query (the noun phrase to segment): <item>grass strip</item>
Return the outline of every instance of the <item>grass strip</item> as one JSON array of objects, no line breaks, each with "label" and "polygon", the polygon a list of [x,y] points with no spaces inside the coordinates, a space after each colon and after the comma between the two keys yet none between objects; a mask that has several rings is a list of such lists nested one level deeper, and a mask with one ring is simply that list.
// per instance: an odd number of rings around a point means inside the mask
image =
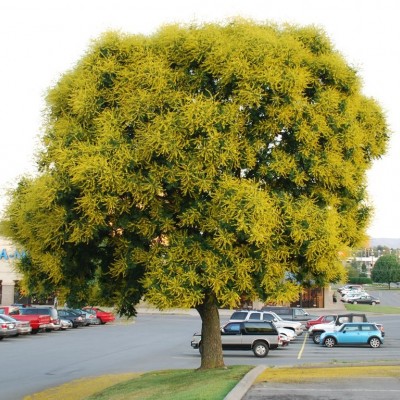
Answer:
[{"label": "grass strip", "polygon": [[250,366],[234,366],[226,368],[209,370],[170,370],[145,373],[138,377],[113,386],[90,396],[85,400],[132,400],[134,399],[147,400],[221,400],[226,396],[252,367]]},{"label": "grass strip", "polygon": [[48,389],[31,395],[25,396],[23,400],[82,400],[94,393],[102,390],[106,388],[120,383],[138,376],[141,374],[137,373],[127,373],[125,374],[112,374],[96,377],[92,377],[77,379],[59,386],[53,387]]},{"label": "grass strip", "polygon": [[400,314],[400,307],[396,307],[377,305],[374,306],[370,305],[354,304],[344,303],[346,310],[350,311],[359,312],[367,312],[385,314]]},{"label": "grass strip", "polygon": [[256,382],[269,382],[290,383],[299,384],[317,381],[323,381],[329,379],[339,379],[360,378],[373,379],[379,377],[391,377],[398,378],[400,375],[400,366],[356,366],[352,367],[348,366],[326,367],[309,367],[311,368],[304,367],[300,368],[296,367],[290,368],[268,368],[261,374],[257,377]]}]

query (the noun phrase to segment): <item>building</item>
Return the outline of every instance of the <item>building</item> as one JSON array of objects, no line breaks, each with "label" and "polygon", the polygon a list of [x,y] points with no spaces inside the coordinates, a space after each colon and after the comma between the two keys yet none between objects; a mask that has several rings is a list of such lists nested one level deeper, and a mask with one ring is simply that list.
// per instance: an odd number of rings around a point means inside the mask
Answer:
[{"label": "building", "polygon": [[332,308],[332,304],[336,302],[336,300],[334,295],[337,291],[330,286],[328,286],[323,288],[322,287],[304,288],[300,294],[298,301],[290,303],[280,304],[273,303],[265,304],[261,301],[254,301],[254,302],[243,299],[242,300],[239,308],[248,309],[261,309],[265,305],[278,305],[294,307],[311,308]]},{"label": "building", "polygon": [[18,287],[18,283],[21,279],[21,275],[16,272],[15,267],[15,262],[24,254],[19,250],[8,240],[0,236],[0,305],[9,305],[15,303],[16,297],[19,294],[15,287]]},{"label": "building", "polygon": [[351,257],[347,259],[347,265],[352,265],[357,268],[357,270],[361,273],[365,273],[365,276],[369,278],[371,277],[371,273],[374,266],[379,257],[373,256],[375,255],[371,255],[369,256],[365,256]]}]

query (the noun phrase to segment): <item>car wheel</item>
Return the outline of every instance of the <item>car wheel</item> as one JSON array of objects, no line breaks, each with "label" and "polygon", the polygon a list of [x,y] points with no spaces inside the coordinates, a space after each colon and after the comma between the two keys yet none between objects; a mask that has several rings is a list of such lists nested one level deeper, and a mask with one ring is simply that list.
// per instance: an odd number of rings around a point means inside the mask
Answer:
[{"label": "car wheel", "polygon": [[331,348],[335,346],[336,344],[336,340],[332,337],[327,337],[324,341],[324,345],[327,347]]},{"label": "car wheel", "polygon": [[375,337],[374,337],[370,339],[369,342],[370,347],[375,348],[376,348],[380,347],[381,343],[379,339]]},{"label": "car wheel", "polygon": [[374,305],[372,306],[376,305],[376,302],[375,301],[372,301],[371,305]]},{"label": "car wheel", "polygon": [[203,346],[201,342],[199,345],[199,353],[202,354],[203,350]]},{"label": "car wheel", "polygon": [[261,357],[259,358],[266,357],[269,351],[269,348],[267,344],[263,342],[259,341],[253,345],[253,352],[256,357]]},{"label": "car wheel", "polygon": [[322,332],[316,332],[314,333],[312,338],[314,343],[316,344],[320,344],[320,337]]},{"label": "car wheel", "polygon": [[357,301],[353,301],[353,304],[357,304]]}]

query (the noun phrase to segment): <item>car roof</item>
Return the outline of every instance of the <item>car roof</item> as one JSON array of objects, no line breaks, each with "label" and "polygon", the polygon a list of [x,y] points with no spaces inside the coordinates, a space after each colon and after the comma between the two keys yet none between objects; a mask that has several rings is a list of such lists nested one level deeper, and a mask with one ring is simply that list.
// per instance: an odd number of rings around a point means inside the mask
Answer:
[{"label": "car roof", "polygon": [[259,323],[271,324],[271,321],[259,320],[249,320],[247,321],[231,321],[226,324],[237,324],[241,323],[250,324],[261,324]]}]

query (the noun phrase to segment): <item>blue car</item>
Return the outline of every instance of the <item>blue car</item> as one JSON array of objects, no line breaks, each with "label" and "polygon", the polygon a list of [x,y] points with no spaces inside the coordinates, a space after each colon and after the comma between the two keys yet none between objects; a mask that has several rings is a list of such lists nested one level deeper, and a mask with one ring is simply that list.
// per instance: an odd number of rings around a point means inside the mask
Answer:
[{"label": "blue car", "polygon": [[337,345],[368,345],[373,348],[378,348],[383,342],[382,332],[380,330],[374,323],[369,323],[366,322],[362,323],[344,323],[337,332],[325,332],[321,334],[320,340],[320,344],[327,347],[333,347]]}]

